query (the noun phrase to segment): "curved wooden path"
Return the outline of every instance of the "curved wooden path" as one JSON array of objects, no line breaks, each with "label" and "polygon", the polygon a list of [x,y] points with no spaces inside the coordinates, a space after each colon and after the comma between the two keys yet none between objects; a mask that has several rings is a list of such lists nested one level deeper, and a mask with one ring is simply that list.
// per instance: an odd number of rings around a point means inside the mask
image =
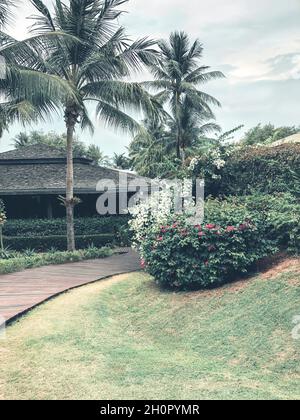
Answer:
[{"label": "curved wooden path", "polygon": [[56,265],[30,269],[20,272],[4,275],[0,275],[0,317],[4,317],[6,322],[10,322],[21,315],[43,302],[71,289],[103,279],[115,275],[140,270],[140,262],[138,254],[130,249],[125,249],[107,258],[60,265]]}]

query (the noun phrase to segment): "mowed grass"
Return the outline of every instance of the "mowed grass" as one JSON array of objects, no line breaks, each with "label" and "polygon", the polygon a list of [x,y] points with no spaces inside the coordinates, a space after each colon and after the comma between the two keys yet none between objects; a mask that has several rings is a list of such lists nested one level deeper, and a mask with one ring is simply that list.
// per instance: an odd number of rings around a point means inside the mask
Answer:
[{"label": "mowed grass", "polygon": [[65,294],[41,306],[8,328],[6,340],[0,342],[0,399],[300,399],[300,341],[292,339],[293,317],[300,314],[300,264],[296,263],[282,273],[259,277],[213,291],[192,293],[173,293],[160,291],[149,276],[142,273],[130,274],[84,287]]}]

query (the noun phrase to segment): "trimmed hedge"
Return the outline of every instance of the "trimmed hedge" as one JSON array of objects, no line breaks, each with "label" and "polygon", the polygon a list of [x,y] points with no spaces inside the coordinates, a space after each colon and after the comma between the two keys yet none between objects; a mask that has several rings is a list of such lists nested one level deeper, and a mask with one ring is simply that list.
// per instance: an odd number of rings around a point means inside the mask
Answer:
[{"label": "trimmed hedge", "polygon": [[235,150],[224,166],[220,171],[221,180],[206,179],[206,194],[215,196],[220,195],[240,195],[252,193],[254,191],[270,194],[277,192],[292,192],[294,188],[294,180],[291,171],[300,174],[300,144],[286,144],[274,147],[249,147]]},{"label": "trimmed hedge", "polygon": [[[67,249],[67,241],[66,236],[58,235],[51,235],[53,236],[35,237],[5,237],[4,242],[5,246],[14,250],[18,251],[22,251],[28,249],[33,249],[39,252],[44,252],[49,250],[52,248],[62,251]],[[76,236],[76,247],[79,249],[84,249],[92,245],[99,248],[108,245],[121,245],[116,237],[112,234],[104,234],[100,235],[82,235]]]},{"label": "trimmed hedge", "polygon": [[[14,237],[19,236],[27,237],[38,236],[52,236],[61,235],[66,229],[66,222],[65,218],[59,218],[57,219],[28,219],[8,220],[3,230],[4,236],[10,236]],[[129,218],[128,216],[116,216],[102,217],[81,218],[76,218],[74,221],[76,235],[89,235],[113,233],[118,233],[127,227]]]},{"label": "trimmed hedge", "polygon": [[[65,250],[67,246],[66,235],[62,234],[66,231],[66,222],[63,217],[62,219],[52,219],[8,220],[3,229],[5,246],[17,250],[33,249],[39,251],[46,251],[52,248],[60,250]],[[76,246],[80,249],[84,249],[92,244],[95,246],[100,247],[107,245],[129,246],[131,241],[131,237],[128,226],[129,216],[110,216],[108,217],[102,217],[80,218],[75,219]]]}]

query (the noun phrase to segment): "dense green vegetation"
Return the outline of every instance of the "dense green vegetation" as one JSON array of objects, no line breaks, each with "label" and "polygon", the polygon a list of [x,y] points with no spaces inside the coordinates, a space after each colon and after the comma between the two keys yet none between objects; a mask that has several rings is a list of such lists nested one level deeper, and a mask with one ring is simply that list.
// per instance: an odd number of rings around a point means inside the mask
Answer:
[{"label": "dense green vegetation", "polygon": [[76,262],[91,259],[103,258],[112,255],[112,250],[106,247],[100,248],[91,246],[86,249],[72,252],[60,252],[55,249],[46,253],[37,253],[32,250],[28,250],[21,253],[14,251],[5,251],[0,260],[0,274],[5,274],[20,271],[31,268],[59,264],[63,264],[69,262]]},{"label": "dense green vegetation", "polygon": [[[225,157],[226,163],[218,172],[219,178],[214,179],[207,175],[206,194],[221,195],[239,195],[250,194],[255,191],[264,194],[270,194],[278,192],[294,192],[298,187],[296,179],[292,176],[292,172],[297,172],[300,176],[300,143],[295,144],[289,144],[273,147],[243,148],[237,150],[233,150],[228,157]],[[207,167],[204,157],[203,163],[203,167]]]},{"label": "dense green vegetation", "polygon": [[259,144],[271,144],[277,141],[298,133],[300,132],[300,127],[292,126],[280,127],[276,128],[273,124],[261,125],[263,124],[258,124],[258,125],[247,131],[244,136],[242,140],[242,144],[245,145],[251,146]]},{"label": "dense green vegetation", "polygon": [[[5,246],[18,251],[29,249],[33,249],[37,251],[46,251],[53,248],[60,250],[66,250],[66,236],[61,234],[65,229],[65,219],[36,219],[30,220],[8,220],[5,224],[3,230]],[[99,247],[106,245],[128,246],[130,243],[130,234],[128,226],[128,216],[115,216],[113,217],[102,217],[80,218],[75,219],[76,242],[78,249],[83,249],[92,245]]]},{"label": "dense green vegetation", "polygon": [[289,270],[265,278],[259,277],[214,291],[201,293],[166,293],[153,286],[153,280],[145,274],[131,274],[116,280],[104,281],[72,291],[34,310],[18,322],[8,328],[6,341],[1,342],[0,363],[0,399],[147,399],[194,399],[233,400],[246,399],[280,400],[300,398],[299,341],[292,339],[293,320],[297,312],[296,308],[299,301],[299,264],[290,263]]}]

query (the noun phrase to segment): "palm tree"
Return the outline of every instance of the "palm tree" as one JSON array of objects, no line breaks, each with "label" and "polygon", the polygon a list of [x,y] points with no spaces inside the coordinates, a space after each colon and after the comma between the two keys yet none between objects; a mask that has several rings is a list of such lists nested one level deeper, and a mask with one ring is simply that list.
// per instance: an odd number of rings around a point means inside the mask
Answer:
[{"label": "palm tree", "polygon": [[13,140],[13,144],[16,149],[18,149],[20,148],[28,145],[31,144],[31,138],[28,134],[24,132],[19,132],[21,133],[17,134]]},{"label": "palm tree", "polygon": [[100,147],[94,144],[90,144],[86,150],[86,156],[94,161],[94,164],[101,166],[109,166],[110,164],[110,162],[109,157],[104,154],[100,148]]},{"label": "palm tree", "polygon": [[12,17],[12,11],[15,6],[16,6],[16,2],[12,0],[0,0],[0,28],[3,27],[11,21]]},{"label": "palm tree", "polygon": [[112,160],[113,166],[118,169],[124,170],[128,170],[131,169],[132,163],[130,158],[125,155],[125,153],[120,154],[114,153]]},{"label": "palm tree", "polygon": [[[181,125],[181,140],[180,145],[182,162],[184,163],[187,156],[193,154],[193,151],[197,149],[202,142],[203,138],[207,138],[207,135],[211,133],[217,133],[221,131],[221,127],[219,125],[212,121],[212,114],[203,110],[194,109],[186,96],[183,100],[181,108],[181,117],[180,121]],[[173,118],[170,122],[171,136],[173,140],[173,147],[177,149],[177,120]]]},{"label": "palm tree", "polygon": [[129,155],[134,169],[139,175],[152,178],[163,177],[168,177],[174,174],[178,168],[178,161],[174,152],[174,139],[171,132],[166,124],[149,119],[146,119],[143,123],[143,128],[134,138],[129,147]]},{"label": "palm tree", "polygon": [[[70,0],[68,5],[60,0],[56,0],[53,16],[42,0],[31,0],[39,13],[31,30],[39,37],[32,54],[27,57],[24,64],[24,53],[22,57],[22,64],[54,77],[66,83],[75,94],[76,98],[71,95],[65,95],[63,102],[63,107],[67,136],[67,166],[65,207],[66,205],[68,250],[75,250],[74,219],[74,206],[77,200],[74,196],[73,165],[73,144],[76,126],[93,130],[93,125],[88,112],[87,103],[96,103],[97,116],[106,123],[117,128],[126,129],[134,132],[138,130],[139,126],[137,122],[125,112],[126,107],[138,112],[142,110],[151,115],[157,116],[157,104],[139,84],[121,81],[121,79],[130,75],[131,70],[139,70],[142,64],[153,65],[156,61],[157,53],[153,47],[154,42],[144,38],[131,43],[126,35],[124,28],[118,26],[117,19],[123,12],[118,8],[128,0]],[[16,51],[21,50],[16,43]],[[72,37],[73,41],[62,35]]]},{"label": "palm tree", "polygon": [[220,106],[220,104],[215,98],[204,92],[198,89],[198,86],[209,81],[223,77],[223,73],[216,71],[209,71],[209,66],[200,66],[199,61],[202,57],[203,49],[202,45],[198,39],[191,45],[187,34],[183,32],[175,32],[170,35],[169,41],[160,40],[159,45],[161,53],[161,60],[149,67],[156,81],[144,82],[146,87],[157,92],[156,97],[162,104],[166,104],[171,111],[171,117],[175,124],[176,130],[176,153],[178,158],[184,159],[185,138],[185,124],[187,112],[193,119],[195,123],[198,118],[202,124],[205,115],[209,120],[214,119],[214,115],[210,107],[211,105]]}]

